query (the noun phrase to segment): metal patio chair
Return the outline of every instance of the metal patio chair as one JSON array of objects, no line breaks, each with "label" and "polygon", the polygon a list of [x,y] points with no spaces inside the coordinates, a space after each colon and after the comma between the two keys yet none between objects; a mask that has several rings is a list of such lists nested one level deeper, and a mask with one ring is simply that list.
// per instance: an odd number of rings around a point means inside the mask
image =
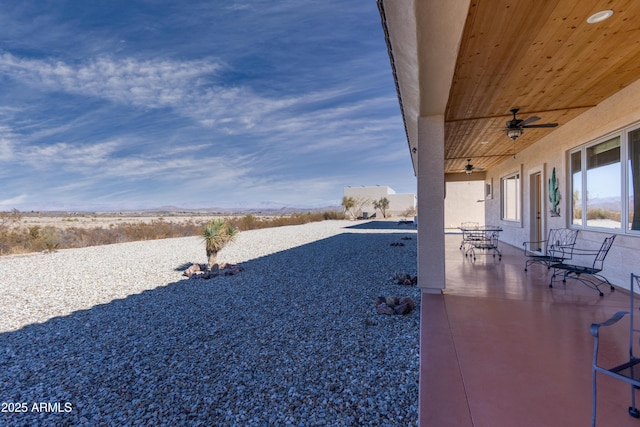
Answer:
[{"label": "metal patio chair", "polygon": [[[640,387],[640,366],[635,366],[640,364],[640,358],[634,355],[634,341],[640,337],[640,328],[636,327],[634,323],[635,311],[634,306],[636,289],[640,291],[640,276],[633,274],[630,275],[630,308],[628,312],[624,311],[615,313],[611,318],[603,322],[591,324],[590,331],[594,338],[594,347],[592,367],[592,427],[595,427],[596,421],[597,387],[596,388],[597,372],[601,373],[622,381],[630,385],[631,395],[631,405],[628,409],[629,415],[636,418],[640,418],[640,412],[636,406],[635,399],[635,390]],[[603,327],[608,327],[615,324],[622,319],[625,315],[629,315],[629,347],[628,358],[620,361],[621,363],[613,367],[605,367],[598,364],[598,357],[600,329]]]},{"label": "metal patio chair", "polygon": [[563,283],[566,283],[567,278],[571,278],[579,281],[589,287],[595,289],[601,296],[605,296],[599,287],[605,284],[609,285],[612,291],[616,288],[603,276],[599,273],[603,270],[605,259],[615,239],[615,234],[604,239],[603,243],[598,250],[591,250],[574,248],[574,254],[589,259],[593,259],[590,265],[569,264],[564,262],[554,263],[549,267],[553,269],[553,273],[549,285],[552,289],[554,280],[559,271],[563,271]]},{"label": "metal patio chair", "polygon": [[459,227],[462,232],[462,241],[460,246],[460,250],[466,251],[469,245],[472,245],[475,241],[479,240],[479,235],[477,231],[473,231],[479,227],[479,222],[462,222],[460,227]]},{"label": "metal patio chair", "polygon": [[475,262],[476,258],[476,250],[480,250],[483,254],[492,254],[495,259],[496,254],[501,261],[502,252],[498,249],[499,237],[499,230],[493,230],[487,229],[478,233],[477,232],[474,239],[469,244],[469,245],[465,251],[465,256],[472,257]]},{"label": "metal patio chair", "polygon": [[552,264],[564,262],[566,260],[572,260],[573,252],[579,230],[575,230],[564,228],[559,229],[550,229],[546,240],[523,242],[525,256],[528,258],[525,264],[524,271],[528,271],[528,268],[531,264],[538,263],[545,265],[549,270]]}]

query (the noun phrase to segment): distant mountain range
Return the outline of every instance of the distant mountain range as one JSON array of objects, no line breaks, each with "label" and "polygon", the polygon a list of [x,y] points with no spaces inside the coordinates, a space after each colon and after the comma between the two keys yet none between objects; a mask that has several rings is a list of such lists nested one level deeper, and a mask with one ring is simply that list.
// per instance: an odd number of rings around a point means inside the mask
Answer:
[{"label": "distant mountain range", "polygon": [[216,207],[204,208],[183,208],[175,206],[164,206],[156,208],[139,210],[123,211],[121,212],[136,212],[154,214],[170,213],[201,214],[213,213],[228,214],[248,214],[252,213],[273,214],[280,214],[284,215],[293,213],[308,212],[342,211],[342,206],[329,206],[305,208],[297,207],[292,207],[273,205],[264,205],[260,206],[243,207],[225,208]]},{"label": "distant mountain range", "polygon": [[170,205],[162,206],[155,208],[131,209],[118,209],[108,208],[104,206],[87,206],[80,209],[76,209],[65,206],[58,206],[47,209],[37,210],[37,211],[53,213],[99,213],[106,214],[113,213],[121,215],[126,214],[151,215],[174,214],[192,215],[211,214],[252,214],[285,215],[295,213],[337,211],[342,211],[342,207],[338,205],[330,205],[318,207],[301,207],[283,206],[275,203],[265,202],[260,203],[235,207],[216,207],[188,208]]}]

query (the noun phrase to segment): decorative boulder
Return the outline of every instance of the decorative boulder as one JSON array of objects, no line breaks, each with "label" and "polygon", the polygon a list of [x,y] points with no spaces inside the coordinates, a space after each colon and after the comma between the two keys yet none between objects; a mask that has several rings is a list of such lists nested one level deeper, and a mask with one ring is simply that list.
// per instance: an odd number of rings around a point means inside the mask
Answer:
[{"label": "decorative boulder", "polygon": [[183,273],[183,275],[188,277],[190,278],[192,277],[202,270],[200,265],[198,264],[191,264]]},{"label": "decorative boulder", "polygon": [[408,274],[395,273],[393,277],[393,280],[398,284],[408,286],[412,286],[417,285],[417,276],[412,276]]},{"label": "decorative boulder", "polygon": [[189,266],[182,274],[190,279],[208,279],[219,276],[220,274],[224,274],[226,276],[235,275],[244,269],[240,265],[234,264],[220,264],[222,265],[214,264],[209,270],[205,264],[203,265],[195,263]]},{"label": "decorative boulder", "polygon": [[385,297],[380,295],[374,302],[375,306],[376,305],[378,313],[390,315],[392,314],[403,315],[410,313],[415,307],[415,302],[411,298],[407,297],[389,296]]}]

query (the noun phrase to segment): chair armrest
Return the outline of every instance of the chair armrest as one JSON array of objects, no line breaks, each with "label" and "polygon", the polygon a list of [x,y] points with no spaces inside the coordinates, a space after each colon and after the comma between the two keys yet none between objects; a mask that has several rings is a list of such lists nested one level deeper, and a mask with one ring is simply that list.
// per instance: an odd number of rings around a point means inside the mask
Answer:
[{"label": "chair armrest", "polygon": [[546,242],[548,240],[542,240],[540,241],[527,241],[523,242],[523,246],[525,246],[533,244],[541,244]]},{"label": "chair armrest", "polygon": [[600,248],[594,249],[587,249],[574,247],[573,250],[574,255],[589,256],[594,256],[598,254],[600,252]]},{"label": "chair armrest", "polygon": [[567,259],[571,259],[574,249],[574,244],[567,244],[563,245],[561,244],[559,245],[551,245],[547,248],[547,252],[552,256],[558,258]]},{"label": "chair armrest", "polygon": [[525,256],[529,254],[530,253],[537,253],[537,249],[532,249],[535,248],[544,248],[547,241],[548,240],[543,240],[541,241],[527,241],[523,242],[524,252],[525,252]]},{"label": "chair armrest", "polygon": [[626,311],[621,311],[615,313],[612,317],[607,320],[603,322],[597,323],[593,323],[590,328],[590,332],[592,336],[597,337],[599,336],[599,331],[600,327],[605,326],[610,326],[616,323],[622,319],[626,315],[630,313]]}]

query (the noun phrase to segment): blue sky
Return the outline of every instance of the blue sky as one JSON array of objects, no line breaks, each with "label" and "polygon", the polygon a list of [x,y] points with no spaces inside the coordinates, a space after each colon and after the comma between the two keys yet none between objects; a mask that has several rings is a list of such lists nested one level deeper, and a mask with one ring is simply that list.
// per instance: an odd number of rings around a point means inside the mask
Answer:
[{"label": "blue sky", "polygon": [[340,203],[344,186],[389,185],[399,193],[415,193],[415,182],[377,7],[374,0],[267,0],[86,1],[11,0],[0,2],[0,210],[135,209],[172,205],[183,207],[236,207],[261,206],[266,202],[285,206],[314,207]]}]

